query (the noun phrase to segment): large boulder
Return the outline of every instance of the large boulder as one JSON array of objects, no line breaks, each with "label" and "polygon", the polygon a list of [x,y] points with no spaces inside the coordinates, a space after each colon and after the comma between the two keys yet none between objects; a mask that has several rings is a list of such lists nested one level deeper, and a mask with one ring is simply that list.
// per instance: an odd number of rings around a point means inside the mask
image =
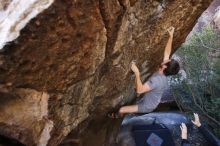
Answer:
[{"label": "large boulder", "polygon": [[218,29],[219,31],[220,29],[220,6],[218,6],[218,9],[217,7],[216,12],[213,18],[215,19],[213,20],[215,24],[215,25]]},{"label": "large boulder", "polygon": [[[0,90],[5,99],[0,104],[0,114],[2,115],[0,119],[0,129],[6,129],[2,134],[18,140],[27,145],[44,145],[55,146],[61,143],[74,143],[80,145],[110,145],[110,140],[114,141],[110,134],[121,122],[111,121],[105,118],[108,112],[124,104],[131,102],[135,96],[133,88],[134,77],[129,69],[129,65],[132,60],[136,60],[144,80],[152,73],[157,70],[162,60],[164,50],[168,37],[167,28],[171,26],[175,27],[173,51],[182,44],[203,11],[208,7],[212,0],[147,0],[77,0],[55,0],[51,6],[28,23],[26,27],[22,30],[19,37],[14,41],[9,43],[1,50],[0,57]],[[7,10],[8,3],[12,2],[8,0],[4,5],[3,10]],[[12,132],[14,128],[22,135],[19,136]],[[37,6],[35,2],[32,7],[34,12]],[[1,29],[10,27],[2,25],[0,21]],[[4,39],[4,43],[14,39]],[[42,10],[42,5],[40,5],[38,10]],[[89,139],[93,139],[93,142],[86,141]],[[15,28],[18,23],[13,23]],[[6,33],[9,37],[11,32]],[[24,19],[19,19],[16,21],[21,21]],[[64,139],[68,134],[68,139]]]},{"label": "large boulder", "polygon": [[201,32],[202,32],[203,29],[209,26],[214,27],[212,28],[216,28],[216,30],[220,30],[220,1],[218,0],[213,0],[213,1],[207,9],[205,10],[197,21],[197,22],[193,29],[190,33],[187,38],[187,40],[190,40],[191,36],[196,33]]}]

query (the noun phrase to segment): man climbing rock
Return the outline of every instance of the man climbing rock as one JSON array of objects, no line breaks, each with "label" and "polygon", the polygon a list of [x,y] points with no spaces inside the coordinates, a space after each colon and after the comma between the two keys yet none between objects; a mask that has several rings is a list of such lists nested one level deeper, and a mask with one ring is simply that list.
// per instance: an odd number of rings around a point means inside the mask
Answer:
[{"label": "man climbing rock", "polygon": [[[160,102],[162,95],[164,91],[168,86],[167,76],[174,75],[176,75],[179,71],[180,67],[178,62],[177,61],[173,59],[169,60],[171,52],[174,31],[174,27],[171,27],[167,30],[170,36],[165,49],[163,61],[160,66],[157,72],[154,73],[149,79],[146,83],[142,83],[139,70],[133,61],[131,65],[131,70],[135,73],[135,78],[136,92],[140,94],[144,93],[144,95],[142,99],[138,101],[136,105],[134,105],[124,106],[119,109],[119,114],[120,116],[124,114],[131,113],[148,113],[153,111],[157,107]],[[117,114],[112,114],[112,118],[113,117],[117,116]]]}]

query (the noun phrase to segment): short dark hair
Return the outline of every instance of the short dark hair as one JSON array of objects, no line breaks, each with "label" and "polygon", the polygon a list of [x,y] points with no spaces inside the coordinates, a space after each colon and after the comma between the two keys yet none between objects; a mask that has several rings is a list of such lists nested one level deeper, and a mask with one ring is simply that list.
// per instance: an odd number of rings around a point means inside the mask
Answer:
[{"label": "short dark hair", "polygon": [[171,59],[171,61],[165,64],[167,67],[168,68],[165,68],[163,72],[165,76],[175,75],[179,72],[180,68],[180,66],[178,62],[179,61],[177,61],[173,59]]}]

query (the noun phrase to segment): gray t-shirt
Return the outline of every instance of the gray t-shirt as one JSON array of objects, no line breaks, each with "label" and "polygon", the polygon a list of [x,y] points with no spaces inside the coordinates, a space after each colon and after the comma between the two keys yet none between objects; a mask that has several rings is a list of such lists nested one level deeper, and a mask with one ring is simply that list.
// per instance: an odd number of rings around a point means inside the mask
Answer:
[{"label": "gray t-shirt", "polygon": [[150,110],[154,110],[158,105],[159,104],[162,97],[162,95],[164,91],[168,86],[168,81],[166,76],[164,75],[162,75],[157,72],[151,76],[145,84],[148,84],[150,86],[151,90],[149,92],[145,93],[142,99],[141,98],[140,106],[145,106],[143,107],[139,107],[147,111],[147,109]]}]

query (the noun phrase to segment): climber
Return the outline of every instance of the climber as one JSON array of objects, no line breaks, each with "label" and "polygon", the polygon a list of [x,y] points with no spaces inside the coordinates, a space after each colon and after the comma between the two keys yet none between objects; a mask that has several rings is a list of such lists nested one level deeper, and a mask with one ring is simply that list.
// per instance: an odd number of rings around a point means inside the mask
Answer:
[{"label": "climber", "polygon": [[[194,122],[192,119],[192,123],[197,127],[198,127],[199,130],[210,144],[213,146],[220,146],[220,142],[218,138],[217,138],[209,131],[202,125],[199,119],[199,118],[198,114],[194,113]],[[181,135],[182,141],[181,145],[184,146],[191,146],[188,140],[187,139],[187,128],[185,124],[183,122],[180,127],[181,131]]]},{"label": "climber", "polygon": [[131,113],[148,113],[153,111],[157,107],[160,102],[163,93],[166,88],[167,88],[168,84],[167,77],[165,76],[175,75],[177,74],[180,68],[179,64],[176,60],[172,59],[170,61],[170,57],[172,46],[173,36],[175,27],[171,27],[167,30],[170,36],[165,49],[163,61],[159,67],[158,71],[151,76],[147,82],[143,84],[141,80],[139,69],[137,67],[133,61],[131,64],[131,69],[134,73],[135,74],[135,78],[136,92],[140,94],[144,93],[144,95],[142,99],[138,101],[136,105],[134,105],[124,106],[119,109],[119,113],[109,113],[110,117],[115,118],[123,116],[124,114]]}]

